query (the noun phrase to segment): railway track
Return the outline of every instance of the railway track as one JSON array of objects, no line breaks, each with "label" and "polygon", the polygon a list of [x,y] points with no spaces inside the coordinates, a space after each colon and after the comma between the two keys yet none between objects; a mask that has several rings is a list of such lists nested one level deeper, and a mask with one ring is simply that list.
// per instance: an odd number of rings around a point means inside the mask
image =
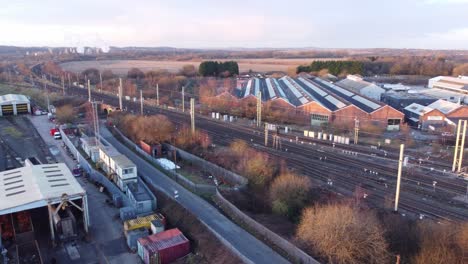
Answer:
[{"label": "railway track", "polygon": [[[230,124],[228,128],[224,123],[201,116],[197,116],[196,124],[209,134],[215,144],[227,145],[234,139],[238,138],[251,143],[254,147],[287,161],[287,163],[313,179],[326,184],[332,179],[334,189],[347,195],[352,195],[355,189],[359,186],[369,193],[366,199],[377,207],[383,207],[385,200],[389,197],[393,198],[396,179],[396,166],[382,164],[359,158],[347,156],[336,151],[323,150],[312,144],[297,144],[286,139],[282,141],[283,152],[262,146],[264,138],[263,132],[249,127]],[[428,216],[439,219],[462,221],[468,220],[468,212],[465,206],[441,203],[428,196],[421,196],[420,191],[427,193],[431,188],[434,177],[426,175],[421,171],[408,173],[403,177],[400,208],[411,212]],[[463,195],[466,190],[462,180],[454,179],[454,181],[437,178],[438,184],[437,190],[450,196]],[[190,122],[189,116],[185,113],[148,106],[144,109],[151,114],[165,114],[175,123],[180,126]],[[96,100],[112,105],[119,105],[116,97],[93,92],[92,97]],[[87,98],[87,90],[76,87],[69,87],[67,91],[68,95],[81,96]],[[129,111],[139,112],[139,103],[123,101]],[[385,177],[386,182],[382,183],[378,178]],[[340,148],[340,150],[354,150],[354,148]],[[59,91],[61,91],[61,87],[54,87]],[[326,162],[319,159],[326,157]]]}]

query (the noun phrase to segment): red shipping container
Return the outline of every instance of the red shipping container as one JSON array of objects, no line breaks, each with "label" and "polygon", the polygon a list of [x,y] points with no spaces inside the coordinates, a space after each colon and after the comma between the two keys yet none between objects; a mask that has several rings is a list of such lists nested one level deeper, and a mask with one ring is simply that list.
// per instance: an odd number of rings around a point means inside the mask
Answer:
[{"label": "red shipping container", "polygon": [[161,154],[162,149],[161,144],[156,144],[150,145],[143,141],[140,141],[139,144],[142,150],[146,152],[148,154],[155,157],[160,157],[162,153]]},{"label": "red shipping container", "polygon": [[144,262],[147,264],[168,264],[190,253],[190,243],[188,239],[177,229],[171,229],[157,234],[153,236],[154,241],[147,244],[144,248]]},{"label": "red shipping container", "polygon": [[[145,250],[146,252],[145,246],[155,241],[160,240],[168,239],[169,238],[176,235],[183,234],[176,228],[174,229],[166,230],[166,231],[151,235],[146,237],[140,238],[137,241],[138,254],[143,261],[145,260]],[[166,224],[166,220],[161,214],[161,217],[163,217],[163,221],[164,227]]]}]

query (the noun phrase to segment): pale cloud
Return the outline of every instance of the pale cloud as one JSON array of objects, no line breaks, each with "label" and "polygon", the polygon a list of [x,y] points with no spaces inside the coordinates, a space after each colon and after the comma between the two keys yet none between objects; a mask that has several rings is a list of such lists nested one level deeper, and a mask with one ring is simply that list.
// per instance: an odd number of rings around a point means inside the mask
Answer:
[{"label": "pale cloud", "polygon": [[468,3],[468,0],[426,0],[423,2],[430,4],[461,4],[459,3],[464,4]]},{"label": "pale cloud", "polygon": [[395,0],[389,1],[361,0],[329,0],[326,4],[317,0],[292,0],[287,2],[276,0],[225,0],[221,1],[203,0],[196,1],[186,0],[169,1],[149,0],[89,0],[73,1],[43,0],[39,1],[27,0],[10,1],[0,0],[6,2],[0,4],[0,45],[43,46],[170,46],[187,48],[244,47],[324,47],[349,48],[386,47],[428,48],[468,48],[467,39],[468,18],[466,14],[468,0]]}]

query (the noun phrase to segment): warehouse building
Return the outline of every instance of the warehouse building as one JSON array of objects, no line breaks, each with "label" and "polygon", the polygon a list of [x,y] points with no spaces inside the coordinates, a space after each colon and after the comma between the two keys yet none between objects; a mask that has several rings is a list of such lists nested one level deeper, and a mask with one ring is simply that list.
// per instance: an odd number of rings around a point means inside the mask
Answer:
[{"label": "warehouse building", "polygon": [[[26,213],[34,209],[42,209],[49,214],[43,217],[48,218],[51,238],[53,241],[76,234],[76,227],[71,226],[76,223],[75,219],[78,215],[83,218],[83,226],[86,232],[88,232],[89,222],[89,216],[87,198],[87,194],[72,174],[66,165],[62,163],[52,164],[34,164],[30,161],[26,159],[24,167],[14,169],[0,172],[0,225],[1,227],[10,226],[9,217],[1,217],[21,213]],[[28,236],[34,238],[34,230],[31,230]],[[18,236],[18,232],[15,231],[13,235]],[[5,232],[4,228],[1,232]]]},{"label": "warehouse building", "polygon": [[293,112],[296,118],[301,116],[309,118],[311,126],[319,126],[323,124],[332,123],[354,126],[355,119],[359,119],[362,124],[370,122],[380,125],[384,124],[388,130],[398,130],[401,122],[404,117],[403,113],[389,106],[367,97],[358,93],[336,85],[321,78],[316,78],[303,74],[296,78],[285,76],[279,79],[270,78],[262,79],[257,78],[250,80],[241,91],[241,98],[245,99],[252,98],[254,93],[262,91],[262,100],[267,102],[266,106],[271,107],[274,101],[283,108],[283,112]]},{"label": "warehouse building", "polygon": [[387,92],[382,95],[381,101],[386,104],[400,111],[404,111],[404,108],[414,103],[420,104],[421,105],[426,106],[438,100],[436,99],[438,98],[422,93],[396,92]]},{"label": "warehouse building", "polygon": [[457,92],[465,94],[468,94],[468,76],[461,76],[457,77],[447,76],[439,76],[429,79],[428,83],[428,87],[431,88],[436,88],[451,91]]},{"label": "warehouse building", "polygon": [[363,80],[362,76],[354,75],[347,75],[346,78],[335,83],[337,85],[343,88],[345,88],[358,94],[363,95],[374,100],[381,101],[381,95],[387,91],[381,87],[377,85]]},{"label": "warehouse building", "polygon": [[31,113],[31,108],[30,101],[26,96],[19,94],[8,94],[0,96],[0,116],[5,116]]}]

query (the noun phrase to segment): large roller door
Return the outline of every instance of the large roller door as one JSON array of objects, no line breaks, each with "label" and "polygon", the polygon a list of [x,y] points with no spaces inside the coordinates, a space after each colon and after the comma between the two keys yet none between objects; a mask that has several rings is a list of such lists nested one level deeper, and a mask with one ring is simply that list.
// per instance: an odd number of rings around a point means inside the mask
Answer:
[{"label": "large roller door", "polygon": [[3,116],[12,115],[14,114],[13,105],[2,105],[1,107]]},{"label": "large roller door", "polygon": [[28,113],[28,104],[17,104],[16,106],[17,112],[17,114],[24,114]]}]

